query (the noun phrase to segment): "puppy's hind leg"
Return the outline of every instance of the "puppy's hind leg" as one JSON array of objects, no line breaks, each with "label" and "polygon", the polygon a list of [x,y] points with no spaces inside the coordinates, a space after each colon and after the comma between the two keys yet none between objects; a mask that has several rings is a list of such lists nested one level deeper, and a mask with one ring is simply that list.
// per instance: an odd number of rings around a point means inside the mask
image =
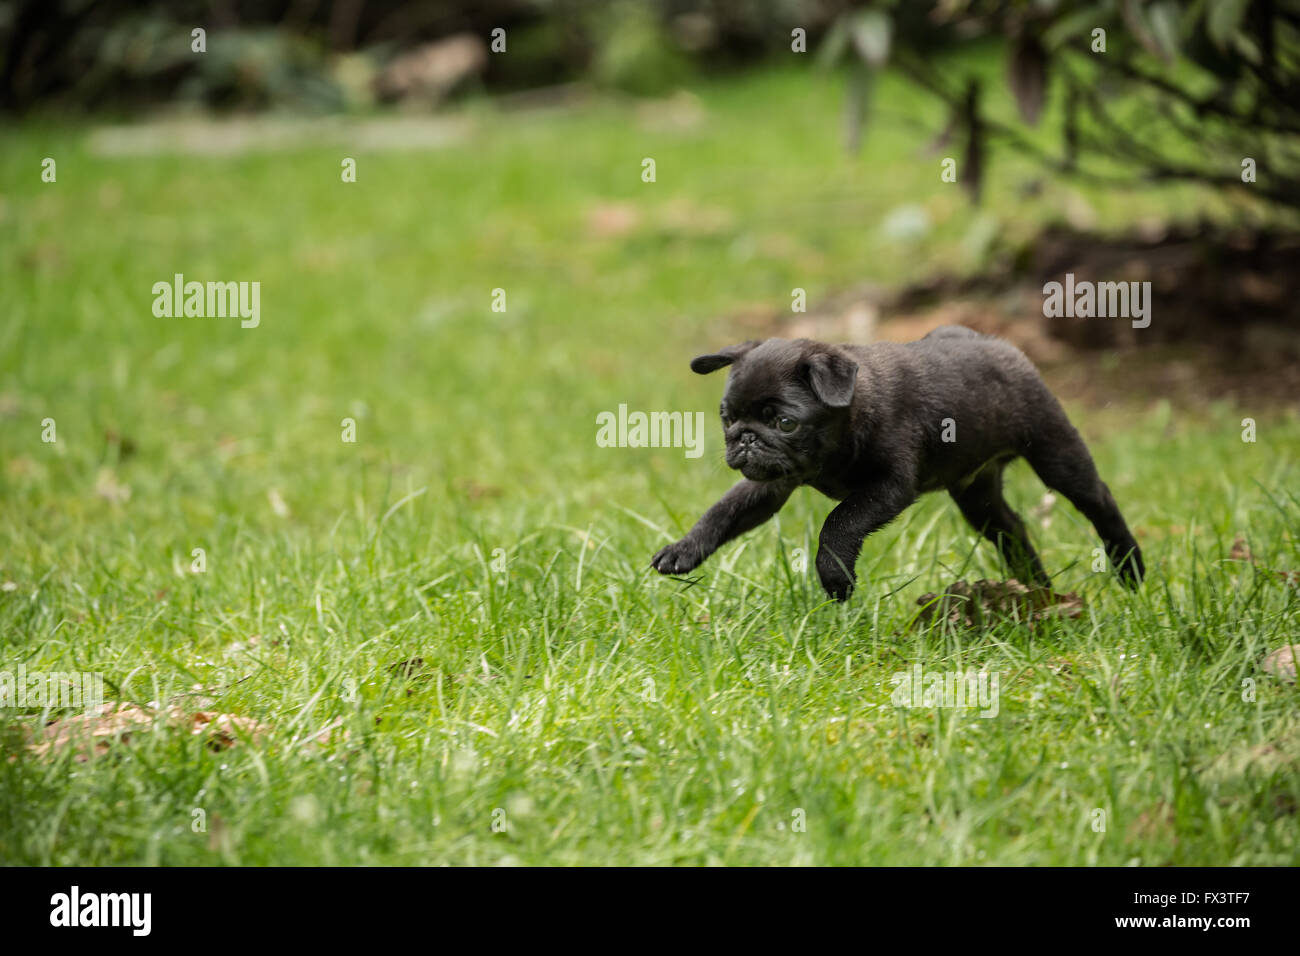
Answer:
[{"label": "puppy's hind leg", "polygon": [[1090,453],[1077,431],[1068,421],[1060,410],[1052,417],[1058,420],[1026,450],[1025,456],[1044,484],[1064,495],[1091,522],[1101,538],[1112,566],[1118,570],[1125,584],[1135,589],[1146,574],[1141,552],[1106,484],[1100,479]]},{"label": "puppy's hind leg", "polygon": [[992,462],[980,470],[969,482],[949,488],[949,492],[964,516],[974,529],[996,545],[1005,563],[1015,576],[1026,583],[1047,587],[1051,582],[1029,538],[1022,520],[1006,502],[1002,490],[1003,462]]}]

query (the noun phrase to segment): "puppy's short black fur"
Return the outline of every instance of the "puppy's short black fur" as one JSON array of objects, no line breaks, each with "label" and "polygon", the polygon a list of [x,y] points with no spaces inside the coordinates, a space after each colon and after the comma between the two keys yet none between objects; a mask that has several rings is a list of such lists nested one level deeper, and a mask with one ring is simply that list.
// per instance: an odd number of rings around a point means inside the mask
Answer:
[{"label": "puppy's short black fur", "polygon": [[913,343],[833,346],[804,339],[751,341],[695,358],[690,367],[702,375],[732,365],[721,408],[727,464],[745,477],[710,508],[683,539],[658,551],[651,564],[664,575],[690,572],[723,544],[774,516],[797,486],[806,484],[839,501],[821,529],[816,566],[823,588],[836,599],[846,600],[854,587],[854,568],[863,540],[907,508],[922,493],[946,488],[970,524],[997,545],[1005,562],[1020,579],[1045,586],[1050,582],[1020,520],[1002,497],[1002,470],[1008,461],[1024,456],[1044,483],[1070,500],[1095,525],[1111,561],[1129,586],[1135,587],[1146,573],[1141,553],[1085,445],[1029,360],[1008,342],[959,327],[942,327]]}]

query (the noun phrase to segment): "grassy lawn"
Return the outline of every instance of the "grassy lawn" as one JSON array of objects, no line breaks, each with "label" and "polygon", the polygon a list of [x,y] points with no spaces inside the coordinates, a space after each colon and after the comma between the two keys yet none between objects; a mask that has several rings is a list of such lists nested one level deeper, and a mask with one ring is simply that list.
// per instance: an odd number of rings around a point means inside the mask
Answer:
[{"label": "grassy lawn", "polygon": [[[971,233],[1028,231],[1059,218],[1064,187],[1022,191],[1029,167],[1009,156],[994,164],[983,211],[973,210],[922,147],[942,119],[928,100],[887,79],[860,156],[841,150],[837,78],[780,71],[701,86],[698,97],[651,109],[610,101],[555,115],[505,114],[474,104],[464,138],[434,151],[320,146],[199,158],[166,153],[105,157],[88,148],[87,127],[34,123],[0,133],[0,670],[103,671],[108,699],[244,716],[268,728],[255,740],[217,751],[186,727],[160,726],[85,762],[71,749],[40,757],[23,748],[24,732],[60,714],[31,707],[0,709],[0,863],[436,864],[445,863],[1295,864],[1300,858],[1297,690],[1259,672],[1259,657],[1300,634],[1300,591],[1264,569],[1300,569],[1300,421],[1291,413],[1220,406],[1186,416],[1167,405],[1072,409],[1146,554],[1150,581],[1136,596],[1092,568],[1095,533],[1064,501],[1030,528],[1060,589],[1085,596],[1082,617],[974,630],[910,627],[921,593],[1004,572],[946,499],[928,497],[865,545],[854,601],[831,607],[811,575],[795,570],[832,503],[803,489],[776,520],[715,555],[690,586],[652,574],[647,561],[729,486],[715,413],[723,379],[692,376],[687,360],[741,336],[728,316],[788,307],[794,286],[817,297],[863,280],[893,283],[939,269],[972,270]],[[705,450],[597,448],[596,415],[619,408],[706,412]],[[154,317],[153,283],[185,278],[261,282],[261,320]],[[984,671],[1000,677],[1000,712],[892,705],[892,677],[920,663],[927,672]],[[1137,195],[1081,191],[1104,227],[1216,205],[1187,189]],[[878,224],[902,203],[924,205],[935,227],[919,241],[888,241]],[[1010,500],[1027,512],[1044,492],[1026,466],[1008,471]],[[1258,564],[1227,560],[1235,533],[1245,533]],[[341,157],[357,159],[358,182],[340,182]],[[1242,417],[1258,420],[1258,442],[1242,442]],[[39,181],[45,156],[57,159],[57,183]],[[656,183],[641,182],[642,158],[656,160]]]}]

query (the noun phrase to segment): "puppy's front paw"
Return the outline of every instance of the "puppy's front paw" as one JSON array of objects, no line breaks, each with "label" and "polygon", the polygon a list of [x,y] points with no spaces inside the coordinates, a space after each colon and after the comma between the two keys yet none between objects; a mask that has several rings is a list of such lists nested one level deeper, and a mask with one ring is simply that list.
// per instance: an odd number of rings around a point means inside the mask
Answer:
[{"label": "puppy's front paw", "polygon": [[839,559],[827,552],[823,551],[818,554],[816,565],[820,581],[826,592],[837,601],[847,601],[855,588],[855,581],[850,569],[846,569]]},{"label": "puppy's front paw", "polygon": [[659,573],[667,575],[677,575],[686,573],[698,567],[703,561],[705,556],[699,546],[688,537],[683,539],[660,550],[652,559],[651,564]]},{"label": "puppy's front paw", "polygon": [[1140,549],[1134,541],[1130,547],[1126,546],[1123,551],[1112,556],[1112,562],[1118,569],[1123,582],[1129,589],[1136,589],[1142,582],[1145,577],[1145,564]]}]

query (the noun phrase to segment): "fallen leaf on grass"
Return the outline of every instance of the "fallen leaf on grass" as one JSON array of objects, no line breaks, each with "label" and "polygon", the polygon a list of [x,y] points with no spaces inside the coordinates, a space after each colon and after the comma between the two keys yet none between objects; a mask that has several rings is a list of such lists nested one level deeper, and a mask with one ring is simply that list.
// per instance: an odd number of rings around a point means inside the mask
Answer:
[{"label": "fallen leaf on grass", "polygon": [[589,235],[598,239],[618,238],[633,232],[640,224],[640,216],[635,206],[628,203],[601,203],[588,210],[586,227]]},{"label": "fallen leaf on grass", "polygon": [[503,492],[499,487],[479,483],[473,479],[457,479],[454,483],[455,489],[470,500],[475,501],[486,498],[495,498],[501,496]]},{"label": "fallen leaf on grass", "polygon": [[1240,533],[1235,536],[1229,555],[1230,560],[1242,561],[1253,565],[1261,570],[1273,575],[1283,582],[1300,585],[1300,572],[1272,569],[1260,566],[1257,562],[1244,536]]},{"label": "fallen leaf on grass", "polygon": [[26,749],[35,756],[47,756],[70,747],[78,748],[77,759],[82,761],[107,752],[113,743],[129,743],[135,733],[156,729],[160,725],[183,728],[196,735],[205,735],[208,746],[214,750],[226,749],[246,740],[257,741],[271,729],[253,719],[210,711],[187,711],[177,706],[158,709],[126,703],[105,702],[93,712],[58,718],[41,727],[39,741],[30,743]]},{"label": "fallen leaf on grass", "polygon": [[425,663],[422,657],[414,657],[407,660],[399,661],[389,665],[388,670],[393,673],[406,679],[410,679],[419,671],[425,667]]},{"label": "fallen leaf on grass", "polygon": [[214,750],[222,750],[235,745],[246,739],[256,742],[269,731],[269,727],[251,718],[218,713],[211,711],[197,711],[189,718],[192,734],[206,734],[209,747]]},{"label": "fallen leaf on grass", "polygon": [[267,491],[268,502],[273,512],[277,517],[286,518],[291,516],[291,510],[277,489],[272,488]]},{"label": "fallen leaf on grass", "polygon": [[1290,644],[1277,648],[1261,659],[1260,666],[1263,671],[1290,683],[1295,683],[1297,679],[1297,660],[1300,656],[1300,644]]},{"label": "fallen leaf on grass", "polygon": [[129,742],[131,731],[153,724],[153,714],[134,705],[105,703],[94,713],[59,718],[45,725],[41,730],[42,742],[29,745],[27,749],[36,756],[44,756],[77,743],[87,745],[85,749],[77,759],[86,760],[90,753],[101,754],[106,752],[113,741]]},{"label": "fallen leaf on grass", "polygon": [[956,626],[977,627],[1006,620],[1030,624],[1051,617],[1077,618],[1083,613],[1083,599],[1076,593],[1058,593],[1044,587],[1030,587],[1013,578],[1006,581],[981,580],[973,583],[957,581],[940,594],[927,593],[917,600],[922,609],[916,619],[916,625],[927,624],[936,619],[945,619]]},{"label": "fallen leaf on grass", "polygon": [[[339,729],[343,722],[343,717],[338,717],[318,730],[299,740],[293,742],[295,746],[304,751],[314,751],[327,747],[333,738],[335,730]],[[345,728],[339,735],[339,739],[344,742],[348,741],[350,734]]]},{"label": "fallen leaf on grass", "polygon": [[119,481],[111,469],[105,467],[100,469],[97,475],[94,490],[96,495],[114,504],[123,503],[131,498],[131,488]]}]

